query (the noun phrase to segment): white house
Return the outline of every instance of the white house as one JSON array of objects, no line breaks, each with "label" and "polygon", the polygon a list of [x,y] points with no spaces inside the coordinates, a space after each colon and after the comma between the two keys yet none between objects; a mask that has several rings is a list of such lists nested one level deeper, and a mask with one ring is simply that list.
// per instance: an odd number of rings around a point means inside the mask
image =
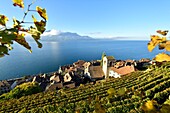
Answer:
[{"label": "white house", "polygon": [[112,70],[110,70],[109,73],[109,77],[120,78],[121,75],[118,73]]},{"label": "white house", "polygon": [[64,76],[64,82],[70,82],[72,79],[71,75],[67,72]]},{"label": "white house", "polygon": [[84,68],[84,75],[88,75],[90,77],[89,69],[90,63],[91,62],[86,62],[83,64]]}]

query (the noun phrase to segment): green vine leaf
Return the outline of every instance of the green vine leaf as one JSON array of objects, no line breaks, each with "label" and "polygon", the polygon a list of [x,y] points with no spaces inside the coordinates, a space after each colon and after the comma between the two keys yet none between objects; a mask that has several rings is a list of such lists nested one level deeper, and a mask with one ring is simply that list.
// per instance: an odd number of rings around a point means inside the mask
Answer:
[{"label": "green vine leaf", "polygon": [[8,19],[5,15],[0,15],[0,25],[5,26],[6,26],[6,21],[7,23]]},{"label": "green vine leaf", "polygon": [[6,53],[6,55],[10,55],[8,53],[8,48],[5,46],[0,45],[0,56],[2,56],[3,57]]},{"label": "green vine leaf", "polygon": [[[31,10],[30,7],[32,5],[36,2],[35,1],[31,1],[33,2],[29,4],[26,10],[25,12],[24,10],[24,15],[22,19],[23,20],[19,20],[15,18],[13,18],[13,25],[11,28],[7,27],[6,28],[6,24],[8,20],[8,18],[4,15],[0,14],[0,27],[1,25],[0,34],[0,47],[1,45],[0,52],[0,57],[2,57],[6,55],[8,55],[8,51],[12,50],[13,49],[12,46],[13,43],[16,42],[21,45],[28,49],[30,53],[31,51],[32,53],[30,45],[28,43],[25,38],[25,34],[27,33],[31,35],[37,44],[39,48],[42,48],[42,44],[39,41],[41,37],[41,33],[42,35],[46,29],[46,24],[48,17],[46,11],[46,9],[44,9],[38,6],[36,7],[36,13],[38,12],[42,19],[41,21],[37,21],[37,19],[33,16],[32,15],[33,22],[25,22],[26,17],[27,17],[29,12],[31,11],[35,11],[35,10]],[[24,0],[12,0],[14,6],[19,6],[20,8],[24,8]],[[31,24],[34,22],[35,27],[30,26],[29,28],[25,28],[25,23]]]},{"label": "green vine leaf", "polygon": [[19,25],[22,23],[20,22],[17,20],[16,19],[16,18],[13,18],[13,28],[21,28],[23,26]]},{"label": "green vine leaf", "polygon": [[1,44],[13,44],[13,41],[11,40],[16,40],[14,39],[18,36],[16,36],[17,32],[17,30],[13,28],[9,29],[7,29],[0,31],[0,33],[1,41],[0,39]]},{"label": "green vine leaf", "polygon": [[36,27],[39,32],[43,33],[46,29],[45,30],[46,22],[42,20],[41,20],[39,23],[33,15],[32,16],[33,20]]},{"label": "green vine leaf", "polygon": [[32,53],[31,48],[27,42],[26,41],[24,37],[26,35],[23,33],[19,34],[17,34],[17,38],[15,40],[16,42],[28,49],[31,54],[31,51]]}]

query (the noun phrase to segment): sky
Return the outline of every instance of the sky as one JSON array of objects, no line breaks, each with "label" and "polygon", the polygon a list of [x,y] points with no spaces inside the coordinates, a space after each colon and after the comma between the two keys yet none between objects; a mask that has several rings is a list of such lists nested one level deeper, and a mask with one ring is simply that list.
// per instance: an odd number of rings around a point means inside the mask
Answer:
[{"label": "sky", "polygon": [[[149,39],[151,35],[156,34],[156,30],[170,30],[170,0],[37,0],[35,4],[31,6],[31,9],[35,9],[36,5],[46,8],[49,19],[47,23],[47,30],[51,30],[55,33],[62,32],[72,32],[77,33],[80,35],[85,35],[90,36],[96,38],[102,38],[121,37],[125,37],[126,40],[131,39],[142,40]],[[12,18],[15,17],[19,19],[23,19],[23,10],[18,7],[13,6],[12,0],[3,0],[3,2],[0,2],[0,14],[6,15],[9,19],[8,25],[12,27]],[[32,0],[24,0],[25,4],[25,9],[28,4]],[[27,16],[27,20],[30,21],[32,13]],[[38,14],[34,14],[36,18],[38,18]]]}]

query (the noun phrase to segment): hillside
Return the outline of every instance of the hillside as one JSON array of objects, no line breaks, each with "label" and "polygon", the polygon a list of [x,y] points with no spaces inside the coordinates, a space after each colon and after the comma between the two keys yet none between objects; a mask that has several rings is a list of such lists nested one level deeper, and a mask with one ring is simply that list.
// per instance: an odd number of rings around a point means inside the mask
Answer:
[{"label": "hillside", "polygon": [[[33,113],[31,112],[38,113],[44,112],[63,113],[73,113],[77,110],[77,113],[85,113],[89,111],[90,113],[95,111],[97,113],[129,113],[127,112],[135,113],[139,113],[143,112],[141,107],[146,101],[154,99],[156,102],[153,101],[154,105],[150,101],[149,108],[153,108],[157,103],[156,110],[158,111],[166,100],[167,100],[170,95],[170,64],[167,64],[160,67],[155,67],[150,70],[146,71],[138,71],[122,77],[123,78],[112,78],[98,82],[94,85],[89,84],[83,85],[77,88],[71,89],[63,89],[56,92],[52,92],[40,93],[28,96],[24,96],[18,99],[13,99],[7,100],[0,102],[0,110],[2,113],[11,112],[19,112],[26,113],[26,112]],[[148,106],[144,106],[142,108],[144,109]],[[163,113],[169,113],[167,112],[160,112]]]}]

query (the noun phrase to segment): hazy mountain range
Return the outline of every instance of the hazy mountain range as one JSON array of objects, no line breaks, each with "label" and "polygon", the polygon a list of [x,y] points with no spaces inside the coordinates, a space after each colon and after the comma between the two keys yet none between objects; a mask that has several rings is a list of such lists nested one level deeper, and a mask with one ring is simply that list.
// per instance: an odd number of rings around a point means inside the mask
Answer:
[{"label": "hazy mountain range", "polygon": [[[60,33],[55,33],[52,35],[43,35],[41,39],[43,41],[57,41],[72,40],[81,40],[94,39],[92,37],[86,36],[82,36],[76,33],[66,32],[58,32]],[[52,32],[51,29],[50,31],[46,31],[46,34],[48,34],[48,32]]]},{"label": "hazy mountain range", "polygon": [[[49,30],[45,32],[41,35],[41,41],[60,41],[75,40],[93,40],[95,39],[104,40],[102,39],[107,40],[138,40],[143,38],[139,37],[141,38],[133,37],[114,37],[106,38],[108,37],[100,38],[93,38],[89,36],[82,36],[76,33],[68,32],[63,32],[52,29],[53,30]],[[30,38],[26,38],[30,41],[34,40],[31,38]]]}]

